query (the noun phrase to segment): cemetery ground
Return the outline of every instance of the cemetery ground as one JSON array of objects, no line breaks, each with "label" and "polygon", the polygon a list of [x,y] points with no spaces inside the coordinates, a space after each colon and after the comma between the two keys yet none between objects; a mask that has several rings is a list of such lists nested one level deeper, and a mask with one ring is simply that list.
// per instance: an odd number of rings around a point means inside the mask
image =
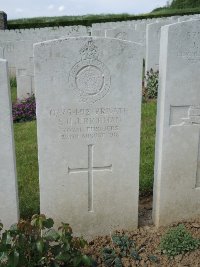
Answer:
[{"label": "cemetery ground", "polygon": [[[153,177],[154,159],[154,155],[156,120],[156,101],[149,101],[142,104],[141,146],[140,181],[140,193],[139,220],[140,228],[131,232],[123,230],[116,235],[122,237],[129,246],[129,242],[134,241],[134,253],[131,254],[129,249],[122,253],[120,246],[115,244],[113,235],[98,237],[89,243],[84,252],[86,252],[94,258],[99,266],[123,266],[127,267],[136,266],[192,266],[190,267],[200,266],[200,249],[178,255],[172,258],[165,255],[160,251],[159,247],[161,239],[168,229],[172,229],[178,225],[178,223],[167,227],[162,227],[157,230],[151,223]],[[31,121],[22,123],[14,123],[14,128],[17,168],[19,189],[20,209],[20,217],[26,219],[30,218],[34,214],[39,213],[39,185],[38,176],[37,145],[36,121]],[[200,239],[200,219],[194,219],[186,222],[182,222],[185,226],[188,233],[192,234],[193,238]],[[12,102],[16,102],[16,88],[14,82],[11,87]],[[116,260],[120,259],[122,265],[114,265]],[[106,256],[112,263],[106,265]]]}]

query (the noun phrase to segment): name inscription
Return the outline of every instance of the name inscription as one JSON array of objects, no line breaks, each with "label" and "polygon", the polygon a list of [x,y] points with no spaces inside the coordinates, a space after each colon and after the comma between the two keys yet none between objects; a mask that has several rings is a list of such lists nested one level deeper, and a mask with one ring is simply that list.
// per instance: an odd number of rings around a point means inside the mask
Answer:
[{"label": "name inscription", "polygon": [[102,139],[106,137],[115,138],[120,137],[120,132],[125,116],[128,111],[126,108],[119,108],[113,107],[115,108],[109,107],[104,108],[71,108],[51,109],[49,112],[50,118],[53,118],[57,123],[59,131],[59,135],[61,139],[65,140],[82,139]]}]

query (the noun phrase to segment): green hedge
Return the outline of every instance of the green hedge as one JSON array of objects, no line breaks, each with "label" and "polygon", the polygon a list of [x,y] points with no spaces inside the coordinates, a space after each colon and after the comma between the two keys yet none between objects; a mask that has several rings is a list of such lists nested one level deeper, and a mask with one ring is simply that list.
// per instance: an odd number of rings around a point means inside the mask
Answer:
[{"label": "green hedge", "polygon": [[167,14],[169,16],[176,16],[191,15],[200,14],[200,7],[193,8],[177,9],[179,8],[174,9],[170,7],[164,7],[162,8],[158,8],[153,11],[152,14],[159,15],[161,17],[166,15]]},{"label": "green hedge", "polygon": [[188,8],[193,8],[200,7],[200,0],[173,0],[171,6],[169,7],[173,8],[177,8],[181,9]]},{"label": "green hedge", "polygon": [[183,9],[185,10],[166,8],[160,8],[155,10],[151,13],[139,15],[135,16],[136,15],[122,14],[94,15],[79,16],[49,17],[42,17],[38,18],[24,19],[12,20],[8,21],[8,29],[14,29],[37,28],[50,27],[63,26],[68,26],[79,25],[90,26],[94,23],[114,22],[119,21],[135,20],[142,19],[156,18],[163,17],[181,15],[200,14],[200,8],[190,9]]}]

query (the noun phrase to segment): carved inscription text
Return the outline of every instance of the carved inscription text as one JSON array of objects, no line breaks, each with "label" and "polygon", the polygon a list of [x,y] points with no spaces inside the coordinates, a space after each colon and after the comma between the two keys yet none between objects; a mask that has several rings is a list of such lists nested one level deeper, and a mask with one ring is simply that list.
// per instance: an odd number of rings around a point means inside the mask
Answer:
[{"label": "carved inscription text", "polygon": [[121,127],[122,127],[123,121],[127,113],[128,112],[126,108],[104,108],[99,108],[71,108],[51,109],[49,112],[50,118],[55,120],[57,124],[59,130],[59,134],[60,138],[64,140],[83,139],[102,139],[106,137],[115,138],[119,136]]}]

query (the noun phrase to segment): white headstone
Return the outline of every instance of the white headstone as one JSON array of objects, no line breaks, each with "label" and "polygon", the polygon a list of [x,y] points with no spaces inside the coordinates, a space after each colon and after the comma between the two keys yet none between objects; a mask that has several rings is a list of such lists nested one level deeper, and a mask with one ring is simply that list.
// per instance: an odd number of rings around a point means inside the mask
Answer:
[{"label": "white headstone", "polygon": [[20,59],[19,57],[17,58],[17,53],[15,53],[15,43],[19,41],[26,41],[39,42],[47,40],[55,39],[63,37],[72,36],[87,36],[89,35],[88,28],[84,26],[79,25],[77,26],[55,27],[49,27],[32,29],[16,30],[10,30],[0,31],[0,46],[5,48],[5,57],[8,61],[9,71],[9,75],[12,76],[16,76],[15,62],[15,58]]},{"label": "white headstone", "polygon": [[0,165],[0,220],[4,225],[5,229],[10,227],[14,223],[18,223],[18,196],[16,176],[16,172],[15,153],[13,135],[12,116],[10,96],[10,91],[8,75],[7,62],[6,60],[0,59],[0,113],[0,148],[0,156],[1,160]]},{"label": "white headstone", "polygon": [[143,33],[134,29],[133,27],[121,27],[117,28],[111,29],[106,30],[106,37],[113,38],[115,38],[123,40],[130,41],[134,42],[139,43],[142,45],[143,49],[143,59],[145,56],[145,46]]},{"label": "white headstone", "polygon": [[98,235],[108,234],[112,229],[121,228],[131,229],[137,227],[138,215],[138,184],[139,162],[141,93],[142,70],[141,49],[140,45],[115,39],[103,38],[82,37],[56,40],[35,45],[34,53],[35,63],[35,78],[39,159],[40,179],[40,196],[41,212],[55,219],[56,225],[63,221],[71,224],[76,234],[82,234],[87,237]]},{"label": "white headstone", "polygon": [[97,28],[97,30],[102,29],[108,29],[113,27],[113,23],[111,22],[108,22],[104,23],[96,23],[92,24],[92,29],[96,30]]},{"label": "white headstone", "polygon": [[14,77],[15,75],[15,61],[14,46],[14,42],[8,41],[3,41],[3,39],[0,39],[0,45],[4,50],[4,57],[8,62],[9,75],[10,77]]},{"label": "white headstone", "polygon": [[92,36],[101,37],[105,37],[105,33],[107,31],[104,29],[92,29],[91,34]]},{"label": "white headstone", "polygon": [[191,17],[189,16],[180,16],[182,17],[178,18],[178,22],[183,22],[191,19]]},{"label": "white headstone", "polygon": [[4,57],[4,48],[2,47],[0,47],[0,59],[3,59]]},{"label": "white headstone", "polygon": [[159,63],[160,47],[160,43],[161,27],[168,24],[172,24],[172,21],[163,21],[163,22],[148,24],[146,28],[146,54],[145,69],[145,73],[151,69],[152,69],[155,71],[159,70]]},{"label": "white headstone", "polygon": [[134,42],[140,43],[142,44],[144,40],[142,34],[138,31],[137,31],[132,27],[117,27],[119,28],[115,28],[106,30],[106,37],[122,39],[120,40],[126,40]]},{"label": "white headstone", "polygon": [[17,95],[18,99],[22,99],[26,98],[34,93],[34,82],[33,59],[33,44],[36,43],[52,39],[57,39],[62,37],[73,36],[81,36],[79,35],[88,36],[87,28],[83,26],[72,26],[70,27],[62,27],[37,29],[36,33],[34,34],[31,32],[29,37],[27,32],[24,34],[27,39],[25,40],[15,42],[15,65],[16,69],[17,87]]},{"label": "white headstone", "polygon": [[15,43],[15,59],[16,69],[17,89],[17,98],[19,99],[23,99],[28,97],[34,94],[34,81],[33,52],[33,45],[34,41],[19,41]]},{"label": "white headstone", "polygon": [[154,186],[154,196],[153,215],[154,221],[157,226],[168,224],[175,221],[189,218],[195,216],[200,215],[200,120],[200,77],[199,73],[200,65],[200,40],[199,36],[200,30],[200,21],[189,21],[180,23],[164,26],[161,31],[160,71],[159,92],[157,122],[156,147],[155,179]]}]

